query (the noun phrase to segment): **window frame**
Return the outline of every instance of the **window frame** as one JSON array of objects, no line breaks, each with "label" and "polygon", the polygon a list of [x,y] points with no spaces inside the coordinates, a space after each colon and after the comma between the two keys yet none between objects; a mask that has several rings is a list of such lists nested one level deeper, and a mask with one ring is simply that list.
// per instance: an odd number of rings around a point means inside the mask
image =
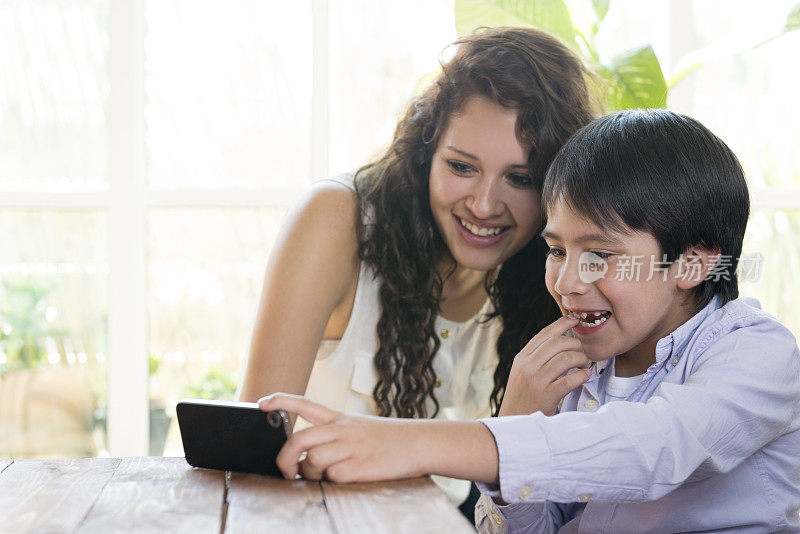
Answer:
[{"label": "window frame", "polygon": [[107,59],[109,68],[108,131],[109,172],[107,184],[29,184],[0,184],[0,208],[21,209],[91,209],[104,211],[109,219],[109,272],[107,391],[107,450],[112,457],[148,455],[149,433],[147,274],[147,215],[150,208],[181,208],[202,207],[219,208],[256,207],[287,208],[293,204],[311,180],[328,175],[329,84],[327,47],[329,16],[328,0],[310,0],[312,33],[312,93],[310,174],[301,185],[294,187],[232,188],[221,189],[197,188],[148,188],[145,161],[145,0],[109,0],[109,50]]}]

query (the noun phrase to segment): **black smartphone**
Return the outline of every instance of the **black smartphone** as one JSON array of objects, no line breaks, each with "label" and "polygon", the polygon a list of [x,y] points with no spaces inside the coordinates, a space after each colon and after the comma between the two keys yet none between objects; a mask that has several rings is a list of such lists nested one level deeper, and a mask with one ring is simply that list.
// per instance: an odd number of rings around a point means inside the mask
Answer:
[{"label": "black smartphone", "polygon": [[195,399],[183,399],[176,405],[177,416],[186,459],[189,464],[196,467],[261,474],[275,476],[282,476],[275,462],[278,453],[292,431],[287,414],[282,411],[265,412],[260,410],[257,403]]}]

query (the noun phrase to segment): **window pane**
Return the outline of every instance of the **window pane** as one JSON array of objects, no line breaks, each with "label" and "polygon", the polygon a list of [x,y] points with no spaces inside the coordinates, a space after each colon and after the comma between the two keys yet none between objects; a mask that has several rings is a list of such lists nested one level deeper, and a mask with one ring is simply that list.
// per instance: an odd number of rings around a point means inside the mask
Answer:
[{"label": "window pane", "polygon": [[[745,280],[749,277],[743,272],[744,280],[740,281],[740,295],[759,298],[764,309],[778,318],[800,339],[800,309],[796,303],[800,294],[800,282],[796,276],[800,271],[800,242],[797,238],[800,233],[800,210],[759,209],[753,212],[750,219],[744,245],[745,252],[753,254],[760,253],[763,257],[761,271],[750,270],[750,279],[758,278],[755,282]],[[751,261],[749,266],[753,268],[757,262]],[[739,269],[747,269],[748,265],[742,265]]]},{"label": "window pane", "polygon": [[311,14],[309,1],[267,2],[260,0],[154,0],[146,3],[146,141],[149,184],[154,187],[217,187],[297,184],[298,180],[307,180],[309,172],[311,88]]},{"label": "window pane", "polygon": [[57,0],[30,2],[19,0],[0,3],[0,185],[45,184],[97,184],[107,181],[107,131],[105,109],[108,93],[107,53],[108,49],[108,2],[99,0]]},{"label": "window pane", "polygon": [[[610,62],[616,55],[648,44],[652,46],[659,59],[664,75],[668,75],[668,65],[665,64],[669,55],[669,0],[650,0],[644,3],[639,0],[615,0],[609,3],[608,11],[599,27],[596,39],[596,45],[601,61],[605,63]],[[596,17],[593,7],[588,3],[570,2],[574,20],[585,27],[592,20]]]},{"label": "window pane", "polygon": [[[366,0],[331,0],[330,5],[330,140],[330,167],[334,173],[353,170],[369,161],[379,148],[390,143],[396,123],[424,76],[437,71],[438,59],[444,47],[456,38],[452,7],[448,7],[446,2],[415,0],[403,2],[377,2]],[[413,39],[408,33],[413,28]]]},{"label": "window pane", "polygon": [[[175,403],[182,397],[232,399],[249,345],[251,329],[267,258],[284,213],[283,209],[152,209],[148,217],[148,292],[151,424],[151,454],[182,454],[180,438],[174,416]],[[167,428],[168,440],[164,449]]]},{"label": "window pane", "polygon": [[752,3],[741,0],[715,0],[692,3],[698,47],[714,45],[725,52],[723,59],[705,64],[679,84],[689,84],[694,96],[692,108],[679,110],[697,118],[728,143],[740,159],[747,173],[751,186],[800,186],[800,128],[800,109],[797,105],[797,88],[800,84],[800,70],[795,67],[800,50],[800,31],[792,32],[752,50],[736,55],[731,52],[743,50],[778,33],[796,0],[781,0],[759,4],[759,10],[752,9]]},{"label": "window pane", "polygon": [[98,211],[79,211],[2,210],[0,214],[0,241],[4,244],[0,264],[0,457],[65,457],[96,456],[106,448],[104,416],[106,401],[106,372],[108,273],[108,239],[106,214]]}]

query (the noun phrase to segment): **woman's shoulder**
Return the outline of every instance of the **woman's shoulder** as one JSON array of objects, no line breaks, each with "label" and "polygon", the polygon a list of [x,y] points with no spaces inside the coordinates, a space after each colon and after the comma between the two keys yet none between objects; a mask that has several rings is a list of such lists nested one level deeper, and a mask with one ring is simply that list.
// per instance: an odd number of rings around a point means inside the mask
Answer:
[{"label": "woman's shoulder", "polygon": [[319,208],[332,204],[343,203],[351,207],[356,208],[357,200],[354,184],[354,179],[352,173],[346,173],[319,180],[313,183],[305,194],[305,199],[316,202]]},{"label": "woman's shoulder", "polygon": [[295,275],[302,273],[325,278],[318,281],[328,287],[335,286],[347,289],[358,276],[358,229],[356,223],[358,216],[357,200],[354,192],[342,184],[330,181],[321,181],[316,183],[303,194],[287,213],[270,257],[285,260],[281,262],[283,268],[295,271]]},{"label": "woman's shoulder", "polygon": [[316,183],[303,194],[286,215],[279,234],[271,251],[268,270],[275,285],[298,300],[305,298],[314,305],[335,311],[353,290],[358,279],[360,262],[358,256],[358,234],[356,224],[358,213],[355,193],[341,184],[326,181]]},{"label": "woman's shoulder", "polygon": [[315,185],[325,186],[335,184],[352,192],[355,192],[355,172],[346,172],[326,178],[320,180],[315,183]]},{"label": "woman's shoulder", "polygon": [[358,218],[358,203],[355,191],[352,187],[352,179],[349,186],[347,182],[334,179],[325,179],[314,183],[301,197],[292,210],[292,219],[316,232],[321,232],[329,237],[331,233],[338,235],[343,239],[349,241],[356,239],[356,222]]}]

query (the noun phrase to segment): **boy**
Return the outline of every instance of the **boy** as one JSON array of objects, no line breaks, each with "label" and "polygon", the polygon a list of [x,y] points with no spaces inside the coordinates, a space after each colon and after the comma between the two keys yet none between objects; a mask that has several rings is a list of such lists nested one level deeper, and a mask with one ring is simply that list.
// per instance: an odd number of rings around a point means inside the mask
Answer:
[{"label": "boy", "polygon": [[726,145],[695,120],[663,110],[629,110],[595,120],[566,143],[548,171],[542,196],[548,223],[542,233],[550,249],[546,265],[546,286],[565,316],[537,334],[514,360],[499,417],[476,422],[402,421],[348,416],[298,398],[279,395],[262,399],[262,409],[289,409],[319,426],[295,433],[278,458],[284,475],[347,481],[398,478],[428,473],[476,480],[484,493],[475,516],[480,530],[503,532],[573,532],[800,531],[800,352],[791,333],[749,299],[739,299],[735,270],[750,208],[742,168]]}]

